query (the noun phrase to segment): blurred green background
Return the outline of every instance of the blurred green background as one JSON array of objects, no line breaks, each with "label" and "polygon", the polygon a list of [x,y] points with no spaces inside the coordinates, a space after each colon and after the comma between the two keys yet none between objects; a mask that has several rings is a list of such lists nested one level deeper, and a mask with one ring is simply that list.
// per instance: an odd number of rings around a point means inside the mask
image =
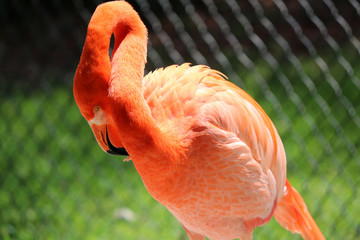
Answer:
[{"label": "blurred green background", "polygon": [[[288,160],[288,178],[304,198],[312,215],[328,239],[360,239],[360,160],[359,156],[360,102],[360,28],[360,5],[358,1],[304,0],[279,0],[227,1],[209,0],[194,1],[186,0],[139,0],[131,2],[149,29],[149,47],[147,71],[175,63],[190,62],[194,64],[205,64],[221,71],[255,98],[271,117],[283,140]],[[72,81],[81,52],[89,19],[99,1],[83,1],[33,0],[29,1],[1,1],[0,12],[1,23],[0,50],[0,239],[188,239],[180,225],[168,211],[149,196],[131,162],[123,162],[122,158],[105,154],[97,144],[87,123],[81,116],[72,96]],[[274,219],[268,224],[255,230],[254,239],[302,239],[283,229]]]}]

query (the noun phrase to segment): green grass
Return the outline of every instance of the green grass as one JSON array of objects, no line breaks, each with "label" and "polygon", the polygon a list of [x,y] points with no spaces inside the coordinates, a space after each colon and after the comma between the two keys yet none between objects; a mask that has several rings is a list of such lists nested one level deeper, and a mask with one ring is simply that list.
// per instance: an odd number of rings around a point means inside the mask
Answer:
[{"label": "green grass", "polygon": [[[97,144],[87,123],[81,116],[73,100],[71,88],[42,85],[41,90],[25,91],[13,89],[7,93],[3,92],[0,101],[1,122],[0,127],[1,144],[0,179],[0,239],[186,239],[185,234],[180,225],[168,211],[149,196],[131,162],[123,162],[121,158],[105,154]],[[355,239],[360,237],[360,228],[359,157],[357,153],[359,130],[350,114],[314,63],[307,60],[301,62],[301,68],[311,79],[317,90],[314,96],[290,64],[285,64],[281,71],[291,81],[294,90],[285,89],[284,84],[277,80],[279,75],[260,59],[256,64],[256,70],[266,79],[266,83],[276,98],[262,92],[262,86],[251,73],[239,72],[245,88],[263,106],[275,123],[283,140],[288,159],[288,177],[304,198],[318,225],[329,239]],[[297,235],[293,235],[282,228],[274,219],[268,224],[255,230],[254,239],[302,239]],[[343,89],[343,93],[359,113],[359,100],[358,89],[348,82],[345,74],[341,67],[335,66],[339,69],[332,73]],[[131,220],[122,219],[117,212],[124,208],[131,210],[135,217]],[[325,111],[313,97],[317,95],[323,98],[329,109]],[[303,106],[296,104],[296,95]]]}]

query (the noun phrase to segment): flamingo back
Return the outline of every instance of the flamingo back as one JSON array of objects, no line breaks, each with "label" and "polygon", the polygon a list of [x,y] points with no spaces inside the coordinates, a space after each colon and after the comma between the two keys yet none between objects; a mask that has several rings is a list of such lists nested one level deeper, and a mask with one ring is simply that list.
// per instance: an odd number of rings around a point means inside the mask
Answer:
[{"label": "flamingo back", "polygon": [[[167,207],[184,226],[189,232],[204,233],[210,233],[210,238],[219,239],[237,238],[250,231],[255,227],[266,223],[271,217],[276,206],[282,196],[286,178],[286,159],[282,143],[273,124],[260,106],[244,91],[228,81],[223,74],[204,66],[191,66],[187,63],[179,66],[175,65],[149,73],[143,80],[143,89],[144,97],[159,128],[175,138],[179,138],[179,144],[183,144],[185,161],[178,166],[177,174],[182,175],[172,184],[174,189],[168,192],[167,197],[160,196],[144,181],[150,193],[161,203]],[[224,237],[224,232],[228,233],[228,238]]]}]

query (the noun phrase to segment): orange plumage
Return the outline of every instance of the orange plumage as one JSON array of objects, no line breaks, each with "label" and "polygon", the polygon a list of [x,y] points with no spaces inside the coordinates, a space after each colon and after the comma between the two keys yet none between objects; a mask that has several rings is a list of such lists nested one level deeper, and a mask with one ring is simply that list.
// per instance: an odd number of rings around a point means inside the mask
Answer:
[{"label": "orange plumage", "polygon": [[[183,226],[192,240],[215,239],[252,239],[253,228],[268,222],[273,215],[286,228],[293,232],[298,232],[306,239],[324,239],[301,198],[286,179],[286,158],[281,140],[272,122],[256,101],[241,89],[224,79],[224,75],[205,66],[175,65],[163,69],[159,69],[143,77],[146,58],[147,30],[138,15],[129,4],[123,1],[104,3],[97,8],[89,24],[84,48],[74,81],[74,96],[82,114],[89,123],[99,144],[103,150],[114,154],[129,155],[150,194],[170,211]],[[113,33],[116,38],[113,53],[110,60],[108,54],[110,38]]]}]

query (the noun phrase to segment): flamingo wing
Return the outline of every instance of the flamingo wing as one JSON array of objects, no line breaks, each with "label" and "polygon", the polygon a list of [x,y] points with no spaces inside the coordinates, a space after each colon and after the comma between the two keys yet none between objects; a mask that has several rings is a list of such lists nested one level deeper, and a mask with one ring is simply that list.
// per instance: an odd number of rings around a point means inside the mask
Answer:
[{"label": "flamingo wing", "polygon": [[[252,228],[268,221],[272,214],[277,201],[281,198],[286,180],[286,159],[282,144],[274,126],[263,110],[251,97],[238,87],[224,79],[224,75],[205,66],[192,66],[184,64],[179,66],[174,65],[148,74],[144,79],[144,95],[153,117],[163,132],[168,132],[179,138],[187,150],[187,162],[191,162],[192,168],[184,174],[178,188],[186,198],[162,202],[179,220],[189,232],[208,232],[212,225],[216,225],[220,232],[228,232],[230,236],[240,237],[238,232],[244,232],[239,221],[243,222],[246,227]],[[237,229],[227,229],[234,225]],[[194,229],[194,226],[205,225]],[[236,232],[232,236],[229,232]],[[184,184],[186,181],[192,184]],[[211,215],[216,216],[212,220]]]},{"label": "flamingo wing", "polygon": [[188,133],[190,128],[207,123],[214,127],[236,135],[237,139],[246,144],[251,150],[252,156],[260,165],[265,173],[269,168],[276,177],[277,183],[277,190],[282,192],[285,185],[286,177],[286,159],[285,154],[281,140],[271,120],[257,102],[243,90],[225,79],[223,74],[206,66],[199,65],[190,67],[190,64],[183,64],[179,66],[175,65],[163,69],[159,69],[145,76],[144,81],[144,96],[151,110],[152,115],[158,124],[165,131],[171,129],[178,134],[182,132]]}]

